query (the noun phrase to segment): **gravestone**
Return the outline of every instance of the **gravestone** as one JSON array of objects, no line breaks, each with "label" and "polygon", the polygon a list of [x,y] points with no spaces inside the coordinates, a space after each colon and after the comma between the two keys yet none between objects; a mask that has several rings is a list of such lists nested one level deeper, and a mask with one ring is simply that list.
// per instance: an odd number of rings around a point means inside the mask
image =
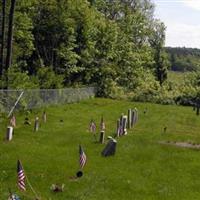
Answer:
[{"label": "gravestone", "polygon": [[132,120],[131,121],[132,127],[134,127],[138,120],[138,111],[136,107],[134,110],[133,108],[132,115]]},{"label": "gravestone", "polygon": [[122,128],[121,127],[121,123],[119,118],[117,121],[117,126],[116,137],[120,137]]},{"label": "gravestone", "polygon": [[37,116],[35,119],[34,127],[34,131],[37,132],[39,129],[39,118]]},{"label": "gravestone", "polygon": [[128,119],[126,115],[124,115],[122,119],[122,125],[123,135],[127,135],[127,119]]},{"label": "gravestone", "polygon": [[134,127],[135,123],[135,119],[136,115],[134,108],[132,111],[131,122],[131,127]]},{"label": "gravestone", "polygon": [[102,145],[104,143],[105,137],[105,131],[102,130],[100,133],[100,137],[99,141]]},{"label": "gravestone", "polygon": [[106,146],[103,150],[101,154],[103,154],[101,155],[107,157],[108,156],[115,155],[117,142],[115,139],[111,138],[108,142]]},{"label": "gravestone", "polygon": [[7,128],[6,135],[6,140],[11,141],[13,137],[13,127],[12,126],[8,126]]},{"label": "gravestone", "polygon": [[128,129],[132,128],[131,127],[131,122],[132,114],[132,110],[130,109],[128,109]]}]

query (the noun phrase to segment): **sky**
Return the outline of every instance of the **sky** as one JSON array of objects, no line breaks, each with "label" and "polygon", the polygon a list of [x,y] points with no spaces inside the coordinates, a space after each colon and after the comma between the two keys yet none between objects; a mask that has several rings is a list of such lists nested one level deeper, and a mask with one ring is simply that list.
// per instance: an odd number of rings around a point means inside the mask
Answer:
[{"label": "sky", "polygon": [[159,18],[165,25],[167,29],[166,30],[166,42],[165,46],[178,47],[183,47],[200,48],[200,0],[152,0],[155,4],[155,14],[156,18]]}]

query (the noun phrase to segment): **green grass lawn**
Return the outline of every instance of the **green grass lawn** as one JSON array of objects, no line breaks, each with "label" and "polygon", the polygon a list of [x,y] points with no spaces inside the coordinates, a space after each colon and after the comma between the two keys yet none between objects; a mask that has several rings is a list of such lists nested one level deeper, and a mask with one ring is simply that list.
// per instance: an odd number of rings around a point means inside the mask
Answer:
[{"label": "green grass lawn", "polygon": [[[22,163],[27,176],[33,187],[42,198],[42,200],[94,200],[98,199],[103,200],[163,200],[167,199],[172,200],[200,200],[200,151],[172,146],[158,144],[159,141],[187,141],[200,143],[200,117],[197,117],[190,107],[167,106],[144,103],[136,103],[124,101],[117,101],[105,99],[92,99],[79,103],[47,108],[47,123],[42,125],[37,133],[33,133],[33,126],[27,126],[23,125],[25,114],[17,114],[17,126],[12,142],[5,142],[3,139],[5,135],[6,124],[1,122],[0,127],[1,134],[0,139],[0,200],[6,200],[8,197],[8,188],[10,188],[25,200],[33,199],[33,195],[27,184],[27,192],[24,194],[19,191],[16,184],[16,167],[17,159],[20,159]],[[105,158],[101,156],[101,152],[105,145],[95,143],[91,133],[88,132],[88,124],[92,117],[97,123],[99,129],[99,123],[102,115],[104,116],[106,124],[106,135],[113,135],[116,128],[116,121],[121,113],[126,113],[128,108],[133,108],[137,107],[139,111],[139,121],[135,128],[128,131],[128,135],[117,139],[117,151],[115,156]],[[81,143],[87,156],[87,163],[83,171],[85,175],[77,181],[71,181],[69,177],[74,176],[79,168],[78,161],[78,145]],[[55,194],[50,191],[50,187],[52,183],[65,184],[64,192]],[[29,114],[33,124],[35,115],[41,117],[43,110],[41,109]],[[163,128],[167,125],[167,131],[164,135]],[[148,111],[145,115],[142,111],[147,107]],[[63,123],[59,122],[61,118],[65,121]]]}]

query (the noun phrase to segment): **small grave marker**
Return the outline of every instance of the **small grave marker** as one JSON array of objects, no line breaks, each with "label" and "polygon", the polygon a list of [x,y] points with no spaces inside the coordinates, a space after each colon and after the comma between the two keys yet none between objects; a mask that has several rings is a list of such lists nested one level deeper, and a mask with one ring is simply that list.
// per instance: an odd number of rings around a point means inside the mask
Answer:
[{"label": "small grave marker", "polygon": [[131,127],[131,122],[132,114],[132,110],[130,108],[128,111],[128,129],[132,128]]},{"label": "small grave marker", "polygon": [[102,130],[100,133],[100,137],[99,141],[102,145],[104,143],[105,137],[105,131]]},{"label": "small grave marker", "polygon": [[39,129],[39,117],[37,117],[35,119],[34,130],[36,133]]},{"label": "small grave marker", "polygon": [[11,141],[13,137],[13,127],[12,126],[8,126],[7,129],[6,136],[6,140]]}]

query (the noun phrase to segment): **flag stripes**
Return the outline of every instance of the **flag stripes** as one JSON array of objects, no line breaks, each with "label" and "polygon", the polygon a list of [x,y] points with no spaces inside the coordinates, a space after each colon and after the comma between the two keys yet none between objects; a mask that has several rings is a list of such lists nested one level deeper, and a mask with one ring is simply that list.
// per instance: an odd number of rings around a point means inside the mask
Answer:
[{"label": "flag stripes", "polygon": [[89,128],[91,133],[92,133],[96,132],[96,125],[94,121],[92,120],[91,120]]},{"label": "flag stripes", "polygon": [[85,166],[87,157],[86,156],[86,155],[83,150],[80,144],[79,147],[79,155],[80,155],[79,159],[80,167],[83,168]]},{"label": "flag stripes", "polygon": [[18,160],[17,164],[17,168],[18,182],[18,187],[23,191],[27,190],[26,189],[25,184],[25,176],[23,168],[19,160]]}]

